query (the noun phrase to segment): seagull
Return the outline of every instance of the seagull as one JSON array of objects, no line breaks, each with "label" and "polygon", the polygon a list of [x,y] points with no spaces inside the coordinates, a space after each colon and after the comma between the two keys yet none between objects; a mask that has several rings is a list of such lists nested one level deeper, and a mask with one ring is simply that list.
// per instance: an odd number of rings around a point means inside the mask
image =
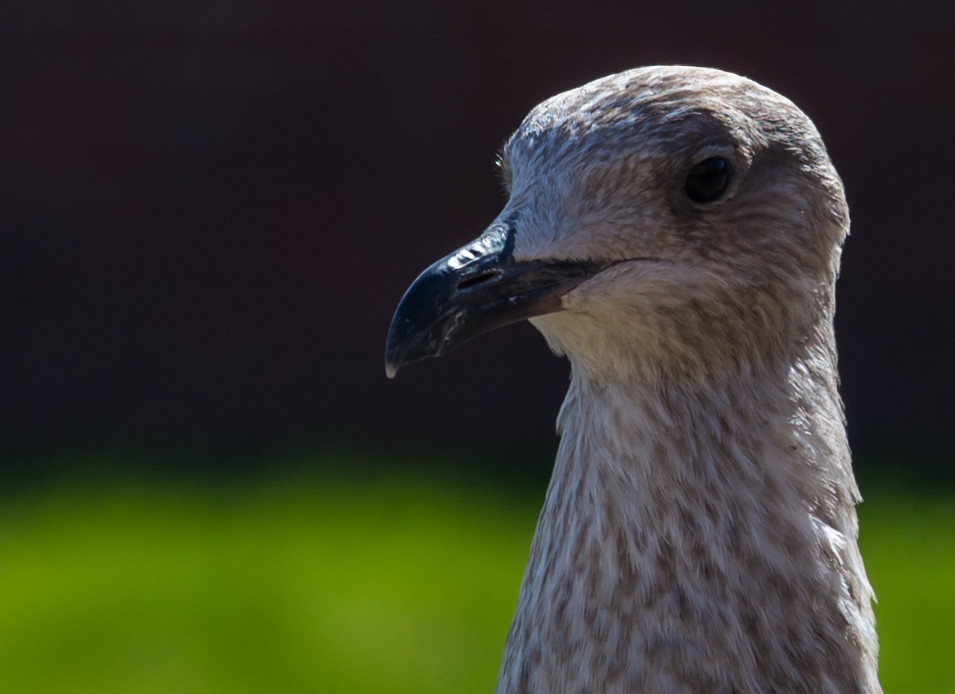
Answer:
[{"label": "seagull", "polygon": [[430,266],[414,281],[399,304],[386,340],[386,372],[448,351],[489,330],[527,318],[572,366],[569,389],[558,418],[559,448],[504,649],[496,694],[881,694],[871,590],[857,543],[860,494],[853,475],[838,381],[833,321],[835,285],[849,220],[843,185],[812,122],[791,101],[748,79],[715,69],[667,66],[639,68],[603,78],[551,98],[533,109],[506,143],[498,160],[509,196],[502,212],[479,238]]}]

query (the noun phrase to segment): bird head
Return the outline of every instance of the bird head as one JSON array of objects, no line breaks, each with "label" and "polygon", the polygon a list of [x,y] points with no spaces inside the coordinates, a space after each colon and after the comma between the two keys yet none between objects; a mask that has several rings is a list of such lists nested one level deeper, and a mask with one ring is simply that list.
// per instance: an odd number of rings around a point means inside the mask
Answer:
[{"label": "bird head", "polygon": [[478,239],[428,267],[409,288],[396,311],[386,343],[386,369],[390,377],[404,364],[445,353],[479,333],[529,318],[556,352],[568,355],[576,368],[596,378],[698,377],[755,368],[806,348],[831,322],[840,251],[850,223],[842,186],[813,123],[787,99],[745,78],[712,69],[652,66],[610,76],[549,99],[532,110],[503,148],[499,163],[510,197],[501,214]]}]

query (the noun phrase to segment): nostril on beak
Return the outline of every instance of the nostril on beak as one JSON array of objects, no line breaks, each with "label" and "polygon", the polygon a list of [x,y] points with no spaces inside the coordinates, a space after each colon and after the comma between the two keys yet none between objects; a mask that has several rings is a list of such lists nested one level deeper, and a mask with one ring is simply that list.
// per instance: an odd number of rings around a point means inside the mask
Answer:
[{"label": "nostril on beak", "polygon": [[488,271],[465,279],[458,283],[457,288],[459,290],[465,290],[499,277],[501,273],[498,271]]}]

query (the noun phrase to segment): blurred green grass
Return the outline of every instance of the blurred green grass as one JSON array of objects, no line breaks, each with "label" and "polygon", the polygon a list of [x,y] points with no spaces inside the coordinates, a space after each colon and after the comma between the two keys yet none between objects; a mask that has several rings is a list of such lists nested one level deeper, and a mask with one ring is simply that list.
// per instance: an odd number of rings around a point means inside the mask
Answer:
[{"label": "blurred green grass", "polygon": [[[543,490],[537,495],[502,493],[488,485],[410,473],[396,476],[358,472],[349,477],[297,477],[239,485],[116,482],[72,484],[8,495],[0,500],[0,688],[5,693],[299,692],[366,693],[491,692]],[[877,607],[882,645],[881,674],[886,692],[955,692],[955,498],[920,494],[884,484],[869,492],[861,511],[863,552],[880,601]]]}]

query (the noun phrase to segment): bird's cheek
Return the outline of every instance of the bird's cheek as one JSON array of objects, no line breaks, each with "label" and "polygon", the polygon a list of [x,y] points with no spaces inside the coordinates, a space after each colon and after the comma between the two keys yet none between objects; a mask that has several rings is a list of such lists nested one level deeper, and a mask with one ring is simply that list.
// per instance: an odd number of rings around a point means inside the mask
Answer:
[{"label": "bird's cheek", "polygon": [[611,267],[584,281],[565,294],[561,298],[561,305],[564,312],[577,313],[586,313],[593,304],[598,304],[610,297],[613,293],[612,288],[617,274]]}]

